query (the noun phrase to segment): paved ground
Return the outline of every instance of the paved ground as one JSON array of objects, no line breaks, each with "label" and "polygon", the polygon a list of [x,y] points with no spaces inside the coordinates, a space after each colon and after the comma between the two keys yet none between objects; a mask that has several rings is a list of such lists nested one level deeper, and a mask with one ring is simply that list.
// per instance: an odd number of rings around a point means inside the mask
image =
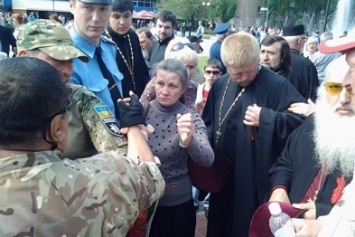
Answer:
[{"label": "paved ground", "polygon": [[[200,43],[202,47],[205,50],[201,53],[197,55],[201,56],[209,56],[210,48],[213,43],[217,40],[216,36],[206,35],[204,35],[203,38],[203,42]],[[175,37],[182,37],[179,31]],[[193,33],[192,31],[192,35],[195,35],[194,31]]]},{"label": "paved ground", "polygon": [[203,208],[200,208],[196,215],[196,222],[195,237],[205,237],[207,232],[207,220],[205,216],[205,212],[204,212]]}]

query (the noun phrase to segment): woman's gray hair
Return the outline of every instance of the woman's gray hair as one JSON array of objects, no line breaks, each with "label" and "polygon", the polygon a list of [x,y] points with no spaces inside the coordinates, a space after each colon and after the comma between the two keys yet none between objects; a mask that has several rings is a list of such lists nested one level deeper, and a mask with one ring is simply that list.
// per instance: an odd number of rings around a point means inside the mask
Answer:
[{"label": "woman's gray hair", "polygon": [[181,81],[184,87],[186,87],[188,83],[188,72],[186,66],[180,61],[176,59],[168,58],[170,59],[165,59],[157,64],[156,69],[157,71],[162,70],[163,70],[176,73],[180,76]]}]

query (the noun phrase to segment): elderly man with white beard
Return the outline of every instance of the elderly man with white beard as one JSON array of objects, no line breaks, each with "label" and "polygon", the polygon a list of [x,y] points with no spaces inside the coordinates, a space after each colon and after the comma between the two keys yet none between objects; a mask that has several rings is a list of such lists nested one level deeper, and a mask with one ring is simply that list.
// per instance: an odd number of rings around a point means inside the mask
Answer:
[{"label": "elderly man with white beard", "polygon": [[[340,201],[345,185],[350,183],[353,177],[355,154],[355,98],[354,94],[355,80],[355,39],[351,39],[352,45],[347,42],[341,42],[336,45],[345,44],[340,49],[346,53],[346,57],[338,59],[328,66],[326,77],[326,83],[318,89],[318,99],[315,106],[315,112],[305,120],[303,124],[291,134],[283,151],[277,162],[270,170],[271,195],[269,201],[278,201],[290,203],[296,207],[306,210],[302,218],[309,219],[315,219],[320,216],[328,214],[333,206]],[[334,50],[338,50],[330,46]]]}]

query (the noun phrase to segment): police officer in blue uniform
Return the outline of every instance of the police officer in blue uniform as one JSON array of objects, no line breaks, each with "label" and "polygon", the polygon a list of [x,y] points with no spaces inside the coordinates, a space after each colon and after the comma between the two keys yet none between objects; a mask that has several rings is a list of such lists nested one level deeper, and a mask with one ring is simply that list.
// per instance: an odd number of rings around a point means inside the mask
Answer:
[{"label": "police officer in blue uniform", "polygon": [[210,49],[210,58],[216,59],[221,62],[222,68],[221,66],[222,75],[226,73],[226,68],[222,61],[221,56],[221,46],[223,41],[229,34],[229,30],[231,26],[229,23],[222,23],[218,25],[217,25],[213,31],[217,36],[218,38],[216,42],[212,44],[212,45]]},{"label": "police officer in blue uniform", "polygon": [[102,35],[106,30],[112,10],[112,0],[69,0],[71,12],[74,16],[74,24],[70,31],[73,40],[76,47],[85,53],[89,58],[88,64],[76,59],[73,60],[74,70],[71,80],[72,83],[82,85],[86,87],[102,100],[116,117],[119,118],[116,101],[123,96],[122,85],[123,75],[119,70],[116,62],[117,50],[114,42]]}]

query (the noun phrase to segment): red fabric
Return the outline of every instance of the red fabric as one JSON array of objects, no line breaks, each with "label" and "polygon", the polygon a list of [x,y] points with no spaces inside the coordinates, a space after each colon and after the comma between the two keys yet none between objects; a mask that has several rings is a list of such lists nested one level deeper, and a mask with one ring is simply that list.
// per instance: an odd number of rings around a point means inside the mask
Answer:
[{"label": "red fabric", "polygon": [[314,199],[316,195],[316,191],[320,188],[321,176],[322,176],[321,173],[322,170],[320,169],[317,173],[308,189],[303,198],[301,202],[303,203],[307,203],[309,199],[310,200],[314,200]]},{"label": "red fabric", "polygon": [[[273,235],[269,227],[269,219],[271,215],[268,206],[271,203],[269,202],[262,204],[256,211],[253,216],[250,226],[249,231],[249,237],[273,237]],[[287,214],[292,218],[296,218],[300,216],[304,211],[301,209],[296,208],[289,204],[280,202],[279,203],[283,212]]]},{"label": "red fabric", "polygon": [[145,235],[146,230],[147,226],[148,210],[141,210],[139,213],[137,218],[134,224],[130,229],[127,234],[126,237],[144,237]]},{"label": "red fabric", "polygon": [[203,99],[206,100],[207,100],[207,99],[209,93],[209,91],[206,91],[204,88],[203,91]]},{"label": "red fabric", "polygon": [[337,181],[338,186],[334,189],[332,194],[331,201],[332,204],[336,204],[340,199],[342,195],[344,188],[346,184],[344,176],[340,176],[342,177],[337,178],[336,183]]}]

